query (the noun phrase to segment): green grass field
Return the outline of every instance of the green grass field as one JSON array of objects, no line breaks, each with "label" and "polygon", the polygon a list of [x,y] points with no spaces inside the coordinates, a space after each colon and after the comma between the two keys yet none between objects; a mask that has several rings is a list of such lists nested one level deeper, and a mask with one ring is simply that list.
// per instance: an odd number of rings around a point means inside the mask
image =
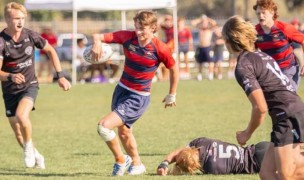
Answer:
[{"label": "green grass field", "polygon": [[[37,148],[45,157],[47,169],[43,170],[33,169],[24,169],[23,164],[23,158],[22,149],[18,146],[4,113],[3,101],[0,102],[0,142],[1,146],[0,161],[0,179],[115,179],[110,176],[113,164],[113,157],[97,133],[96,126],[99,119],[110,111],[111,97],[115,84],[96,84],[76,85],[68,92],[64,92],[55,84],[53,85],[41,85],[36,105],[36,110],[30,114],[33,126],[33,140]],[[152,89],[151,104],[144,116],[134,125],[134,133],[138,143],[140,155],[147,169],[147,174],[135,177],[126,175],[119,179],[226,179],[258,179],[258,175],[229,175],[225,176],[203,175],[172,177],[174,176],[160,177],[156,176],[156,168],[166,155],[168,153],[176,148],[187,145],[189,141],[197,137],[203,136],[220,139],[229,142],[236,143],[235,132],[245,128],[249,119],[251,108],[248,100],[235,80],[207,81],[197,82],[199,81],[180,81],[177,97],[177,107],[165,109],[161,101],[168,91],[169,82],[158,82],[153,84]],[[249,143],[256,143],[263,140],[269,140],[271,123],[268,116],[252,137]],[[303,85],[299,91],[300,95],[304,96]]]}]

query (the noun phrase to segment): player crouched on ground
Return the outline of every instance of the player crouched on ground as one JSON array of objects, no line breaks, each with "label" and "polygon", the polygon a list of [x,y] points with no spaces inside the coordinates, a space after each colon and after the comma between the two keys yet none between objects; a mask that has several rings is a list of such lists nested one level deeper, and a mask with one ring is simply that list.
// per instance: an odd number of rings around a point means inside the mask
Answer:
[{"label": "player crouched on ground", "polygon": [[[244,147],[237,146],[237,145],[225,142],[219,140],[203,137],[192,140],[187,147],[183,147],[175,150],[168,155],[162,163],[158,166],[157,170],[157,174],[164,176],[168,174],[170,175],[174,175],[193,174],[199,171],[206,174],[251,174],[259,172],[264,155],[270,143],[268,142],[261,142]],[[169,172],[169,164],[175,163],[173,169]]]}]

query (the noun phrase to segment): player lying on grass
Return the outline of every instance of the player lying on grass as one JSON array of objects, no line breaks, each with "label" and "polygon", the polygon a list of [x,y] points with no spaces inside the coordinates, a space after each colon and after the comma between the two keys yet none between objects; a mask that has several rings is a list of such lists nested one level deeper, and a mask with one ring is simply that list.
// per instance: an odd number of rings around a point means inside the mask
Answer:
[{"label": "player lying on grass", "polygon": [[255,131],[264,120],[268,109],[268,112],[272,120],[271,143],[265,155],[260,172],[260,178],[265,180],[286,179],[304,179],[304,155],[302,147],[304,140],[304,105],[300,97],[296,94],[295,90],[287,76],[283,73],[275,60],[271,57],[263,52],[256,50],[255,45],[257,38],[257,33],[254,26],[240,17],[234,16],[229,19],[225,24],[222,31],[226,46],[230,53],[236,54],[238,57],[235,73],[236,80],[245,92],[252,106],[250,119],[246,128],[242,131],[237,131],[236,136],[237,140],[240,145],[245,145]]},{"label": "player lying on grass", "polygon": [[[264,154],[268,148],[270,142],[261,142],[257,144],[244,147],[237,146],[237,145],[225,142],[219,140],[202,137],[191,141],[188,146],[177,149],[170,153],[161,164],[157,167],[157,174],[164,176],[168,174],[171,175],[194,174],[195,172],[200,171],[207,174],[250,174],[259,172],[263,158]],[[169,164],[175,163],[173,169],[169,172]]]}]

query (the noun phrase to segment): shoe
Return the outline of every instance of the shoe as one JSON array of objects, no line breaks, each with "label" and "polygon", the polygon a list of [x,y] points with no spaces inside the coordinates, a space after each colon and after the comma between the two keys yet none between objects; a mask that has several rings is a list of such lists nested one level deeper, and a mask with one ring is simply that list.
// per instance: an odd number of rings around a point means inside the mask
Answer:
[{"label": "shoe", "polygon": [[128,172],[129,175],[138,175],[142,174],[146,172],[146,169],[144,165],[143,164],[136,166],[132,165],[129,167]]},{"label": "shoe", "polygon": [[128,169],[132,162],[132,160],[130,156],[126,155],[125,156],[125,162],[123,164],[115,163],[113,167],[112,177],[113,176],[123,176],[126,169]]},{"label": "shoe", "polygon": [[35,168],[41,169],[45,169],[45,165],[44,158],[43,156],[39,154],[40,155],[34,155],[36,156],[35,159]]},{"label": "shoe", "polygon": [[202,74],[198,74],[197,77],[197,79],[198,81],[202,81]]},{"label": "shoe", "polygon": [[31,142],[24,144],[23,148],[24,152],[24,157],[25,167],[28,168],[33,168],[35,165],[35,157],[34,148],[32,142]]}]

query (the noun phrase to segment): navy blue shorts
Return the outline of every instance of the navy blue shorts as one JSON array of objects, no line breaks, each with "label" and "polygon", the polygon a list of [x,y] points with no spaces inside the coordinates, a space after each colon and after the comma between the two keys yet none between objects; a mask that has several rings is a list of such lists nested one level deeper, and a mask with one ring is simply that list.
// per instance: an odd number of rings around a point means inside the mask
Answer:
[{"label": "navy blue shorts", "polygon": [[[31,86],[24,91],[20,92],[16,94],[3,94],[3,96],[5,107],[6,116],[8,117],[12,117],[15,116],[16,111],[20,100],[25,97],[31,98],[33,101],[34,103],[36,99],[38,94],[39,87],[35,86]],[[35,110],[34,106],[33,109],[34,110]]]},{"label": "navy blue shorts", "polygon": [[197,48],[195,56],[195,58],[198,64],[199,63],[212,62],[212,57],[210,55],[211,47],[209,47],[199,48],[201,47]]},{"label": "navy blue shorts", "polygon": [[126,126],[129,128],[141,117],[146,110],[149,104],[150,100],[150,96],[143,96],[128,90],[124,88],[119,85],[117,85],[114,92],[112,99],[112,108],[111,106],[112,111],[113,111],[118,114]]}]

